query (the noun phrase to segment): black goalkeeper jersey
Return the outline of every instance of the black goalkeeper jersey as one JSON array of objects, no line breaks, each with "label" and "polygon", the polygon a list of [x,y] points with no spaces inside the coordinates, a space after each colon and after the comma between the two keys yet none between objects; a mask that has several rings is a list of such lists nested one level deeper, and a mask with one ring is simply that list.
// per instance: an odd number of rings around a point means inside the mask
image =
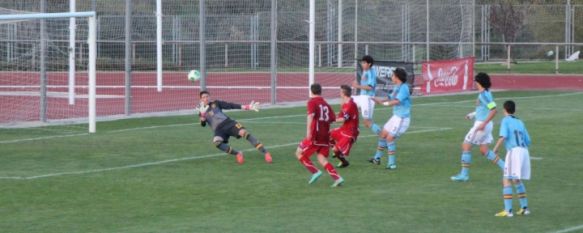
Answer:
[{"label": "black goalkeeper jersey", "polygon": [[206,121],[201,121],[201,125],[204,126],[208,123],[214,131],[215,131],[223,126],[233,122],[235,122],[227,116],[222,110],[235,109],[241,109],[242,106],[239,104],[231,103],[218,100],[213,101],[208,104],[210,105],[206,113],[205,117]]}]

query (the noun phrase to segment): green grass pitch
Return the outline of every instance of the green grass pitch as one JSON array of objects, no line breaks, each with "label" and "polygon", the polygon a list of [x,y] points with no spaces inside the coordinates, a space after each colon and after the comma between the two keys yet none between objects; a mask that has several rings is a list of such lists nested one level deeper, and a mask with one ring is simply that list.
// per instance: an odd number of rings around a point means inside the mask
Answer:
[{"label": "green grass pitch", "polygon": [[[460,170],[460,143],[472,123],[462,118],[472,110],[476,94],[414,98],[412,126],[397,144],[399,169],[392,171],[365,162],[373,153],[377,141],[367,129],[361,128],[361,136],[350,155],[351,167],[338,170],[346,181],[344,186],[334,189],[329,187],[333,182],[326,173],[316,184],[307,185],[309,174],[295,159],[294,153],[297,143],[305,134],[305,108],[266,109],[260,112],[230,112],[230,116],[243,124],[270,149],[275,163],[268,165],[245,140],[232,140],[233,147],[245,150],[246,164],[236,165],[234,157],[223,155],[211,144],[211,131],[207,128],[202,128],[192,116],[145,118],[98,123],[98,134],[84,135],[85,129],[78,128],[80,135],[20,141],[24,139],[55,135],[59,129],[0,129],[0,232],[300,232],[554,232],[569,228],[582,230],[583,218],[583,153],[581,139],[583,128],[583,92],[494,92],[499,107],[507,98],[517,101],[517,115],[524,120],[532,137],[532,180],[525,182],[532,215],[507,219],[495,218],[494,214],[502,209],[501,172],[474,148],[471,180],[466,183],[454,183],[448,179]],[[391,114],[387,107],[376,107],[375,122],[384,123]],[[495,136],[503,114],[499,112],[495,119]]]}]

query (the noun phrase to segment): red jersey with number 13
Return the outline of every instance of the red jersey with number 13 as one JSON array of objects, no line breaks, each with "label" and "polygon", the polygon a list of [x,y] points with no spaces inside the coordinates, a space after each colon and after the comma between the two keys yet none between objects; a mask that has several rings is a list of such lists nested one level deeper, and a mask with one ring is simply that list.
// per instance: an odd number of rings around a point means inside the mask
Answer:
[{"label": "red jersey with number 13", "polygon": [[320,146],[329,146],[329,137],[330,123],[335,121],[335,114],[329,104],[321,97],[317,96],[318,97],[313,97],[308,101],[307,108],[307,114],[309,115],[313,114],[312,121],[310,127],[310,132],[311,138],[307,138],[314,144]]}]

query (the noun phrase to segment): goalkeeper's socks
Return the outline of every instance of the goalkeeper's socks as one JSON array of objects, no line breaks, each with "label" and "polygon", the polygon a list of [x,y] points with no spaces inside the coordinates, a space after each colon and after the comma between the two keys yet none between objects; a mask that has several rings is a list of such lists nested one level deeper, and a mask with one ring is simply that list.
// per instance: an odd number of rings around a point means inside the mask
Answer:
[{"label": "goalkeeper's socks", "polygon": [[374,157],[376,160],[380,160],[384,153],[384,151],[387,147],[387,141],[384,139],[379,137],[377,145],[377,150]]},{"label": "goalkeeper's socks", "polygon": [[515,186],[518,198],[519,198],[520,205],[522,209],[526,208],[528,207],[528,203],[526,194],[526,190],[523,182],[520,183],[516,185]]},{"label": "goalkeeper's socks", "polygon": [[264,147],[262,143],[259,142],[255,137],[250,134],[246,133],[245,136],[245,137],[249,142],[252,145],[259,151],[264,154],[267,152]]},{"label": "goalkeeper's socks", "polygon": [[461,156],[461,166],[462,166],[460,174],[467,177],[468,175],[469,177],[469,170],[472,158],[471,152],[467,151],[464,151]]},{"label": "goalkeeper's socks", "polygon": [[381,128],[375,123],[373,123],[371,127],[371,129],[374,134],[379,135],[381,132]]},{"label": "goalkeeper's socks", "polygon": [[314,174],[318,172],[319,171],[314,165],[310,159],[303,157],[300,160],[299,158],[300,163],[311,173]]},{"label": "goalkeeper's socks", "polygon": [[505,186],[503,189],[504,206],[506,211],[510,213],[511,213],[512,209],[512,194],[513,194],[512,190],[512,186]]},{"label": "goalkeeper's socks", "polygon": [[235,155],[237,155],[239,152],[231,147],[227,144],[226,143],[222,143],[216,146],[219,150],[220,150],[228,154]]}]

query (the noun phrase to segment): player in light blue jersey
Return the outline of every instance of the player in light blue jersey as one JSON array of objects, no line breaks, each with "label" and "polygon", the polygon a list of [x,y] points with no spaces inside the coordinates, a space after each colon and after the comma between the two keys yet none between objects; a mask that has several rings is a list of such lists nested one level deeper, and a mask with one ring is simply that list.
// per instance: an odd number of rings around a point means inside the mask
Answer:
[{"label": "player in light blue jersey", "polygon": [[504,143],[506,150],[506,161],[503,174],[503,188],[504,210],[494,215],[500,217],[512,217],[512,197],[513,193],[512,186],[513,182],[521,205],[517,215],[526,215],[530,214],[526,194],[526,190],[522,180],[530,180],[530,158],[528,148],[532,142],[523,122],[514,115],[516,107],[515,103],[511,100],[504,102],[504,112],[505,116],[502,121],[499,134],[500,138],[494,148],[496,155],[501,144]]},{"label": "player in light blue jersey", "polygon": [[[371,97],[375,97],[376,92],[377,76],[376,71],[372,67],[374,63],[374,59],[370,55],[365,55],[361,60],[362,73],[360,79],[360,83],[356,80],[353,82],[352,87],[360,90],[359,94],[352,97],[354,101],[360,110],[363,120],[364,125],[368,128],[371,128],[373,122],[372,122],[375,104]],[[381,128],[372,128],[376,135],[380,132]]]},{"label": "player in light blue jersey", "polygon": [[[405,70],[401,68],[397,68],[393,71],[392,80],[395,85],[389,94],[388,99],[380,100],[375,98],[374,100],[377,104],[381,104],[393,107],[393,115],[387,122],[379,134],[379,138],[377,152],[373,158],[369,159],[369,162],[379,165],[384,149],[387,149],[388,159],[386,169],[393,170],[397,168],[396,159],[396,140],[406,132],[410,124],[411,108],[412,102],[410,96],[410,91],[409,86],[407,83],[407,74]],[[373,124],[372,128],[379,127],[378,125]]]},{"label": "player in light blue jersey", "polygon": [[488,146],[493,140],[492,134],[493,126],[492,120],[496,114],[496,104],[490,91],[491,83],[489,75],[485,73],[478,73],[475,77],[475,81],[479,91],[478,97],[476,101],[476,106],[475,111],[466,115],[466,119],[470,119],[475,118],[474,125],[466,135],[462,146],[461,165],[462,167],[460,173],[451,177],[452,181],[469,181],[469,169],[472,158],[471,151],[472,145],[478,145],[480,148],[480,152],[496,165],[503,169],[504,165],[504,161],[499,158],[493,151],[489,150]]}]

